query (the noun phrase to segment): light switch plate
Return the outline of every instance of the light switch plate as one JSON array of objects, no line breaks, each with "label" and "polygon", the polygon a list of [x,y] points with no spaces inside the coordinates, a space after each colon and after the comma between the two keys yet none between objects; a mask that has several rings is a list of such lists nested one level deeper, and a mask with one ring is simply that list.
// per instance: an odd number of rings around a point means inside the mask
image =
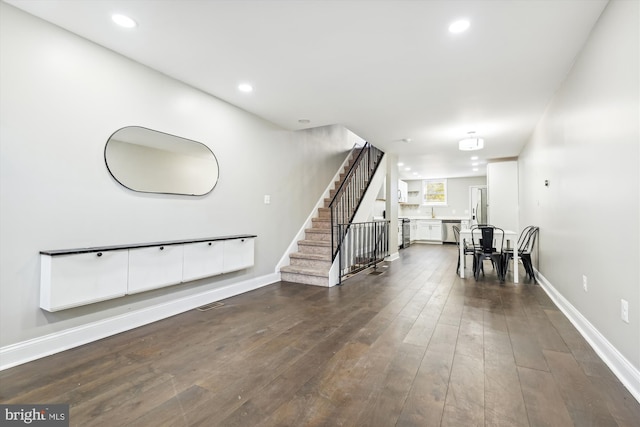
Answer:
[{"label": "light switch plate", "polygon": [[621,299],[621,318],[624,322],[629,323],[628,310],[628,301]]},{"label": "light switch plate", "polygon": [[264,198],[264,204],[270,204],[270,195],[265,195]]}]

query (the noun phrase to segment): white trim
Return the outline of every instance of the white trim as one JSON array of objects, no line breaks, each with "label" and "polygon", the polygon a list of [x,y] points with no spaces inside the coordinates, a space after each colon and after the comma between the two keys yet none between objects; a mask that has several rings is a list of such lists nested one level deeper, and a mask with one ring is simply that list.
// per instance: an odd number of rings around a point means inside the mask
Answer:
[{"label": "white trim", "polygon": [[85,344],[179,314],[212,302],[217,301],[237,295],[274,283],[280,280],[279,274],[269,274],[229,285],[221,288],[204,291],[175,300],[148,307],[84,325],[71,328],[33,339],[10,345],[0,348],[0,371],[34,360],[64,351]]},{"label": "white trim", "polygon": [[640,370],[635,367],[575,308],[539,271],[534,269],[538,282],[552,300],[571,322],[599,356],[628,390],[639,403],[640,401]]},{"label": "white trim", "polygon": [[395,251],[397,252],[390,253],[384,260],[390,262],[400,259],[399,252],[400,251]]}]

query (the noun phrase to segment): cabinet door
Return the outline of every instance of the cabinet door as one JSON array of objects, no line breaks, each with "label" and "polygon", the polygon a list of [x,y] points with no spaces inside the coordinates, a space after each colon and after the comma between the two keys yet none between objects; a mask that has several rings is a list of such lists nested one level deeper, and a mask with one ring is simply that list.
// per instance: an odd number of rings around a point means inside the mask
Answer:
[{"label": "cabinet door", "polygon": [[222,274],[223,270],[223,252],[224,246],[223,241],[214,241],[210,242],[200,242],[184,244],[184,260],[182,281],[187,281]]},{"label": "cabinet door", "polygon": [[224,273],[238,270],[253,266],[254,262],[254,238],[244,238],[240,239],[225,240],[224,243],[223,271]]},{"label": "cabinet door", "polygon": [[53,256],[41,255],[41,284],[40,307],[48,311],[55,311],[83,305],[118,297],[125,296],[127,288],[127,274],[128,250],[118,250]]},{"label": "cabinet door", "polygon": [[429,223],[426,221],[418,221],[417,224],[417,237],[416,235],[417,240],[429,240],[430,236]]},{"label": "cabinet door", "polygon": [[407,182],[400,180],[398,182],[398,201],[401,203],[407,203],[408,201],[408,186]]},{"label": "cabinet door", "polygon": [[147,248],[129,249],[129,256],[128,292],[129,294],[180,283],[182,279],[183,253],[183,244],[176,245],[156,246]]},{"label": "cabinet door", "polygon": [[430,224],[429,240],[438,241],[442,241],[442,225],[440,224]]}]

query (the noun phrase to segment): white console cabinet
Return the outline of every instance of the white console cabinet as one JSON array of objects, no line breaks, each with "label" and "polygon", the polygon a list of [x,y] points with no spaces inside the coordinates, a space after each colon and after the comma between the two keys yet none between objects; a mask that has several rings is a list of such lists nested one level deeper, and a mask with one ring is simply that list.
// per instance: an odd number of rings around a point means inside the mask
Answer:
[{"label": "white console cabinet", "polygon": [[254,263],[254,235],[239,235],[213,238],[116,246],[63,250],[41,251],[41,270],[40,307],[50,312],[57,311],[154,289],[251,267]]},{"label": "white console cabinet", "polygon": [[224,241],[223,273],[225,273],[242,269],[254,264],[254,239],[236,239],[234,240],[228,240]]},{"label": "white console cabinet", "polygon": [[187,281],[218,275],[223,273],[223,261],[225,241],[210,241],[208,242],[201,242],[186,244],[184,246],[184,260],[182,280]]},{"label": "white console cabinet", "polygon": [[182,280],[183,258],[183,245],[163,245],[129,250],[128,282],[127,293],[131,294],[180,283]]},{"label": "white console cabinet", "polygon": [[128,250],[115,250],[63,255],[54,257],[46,256],[41,256],[41,285],[40,306],[49,311],[55,311],[123,296],[127,293]]}]

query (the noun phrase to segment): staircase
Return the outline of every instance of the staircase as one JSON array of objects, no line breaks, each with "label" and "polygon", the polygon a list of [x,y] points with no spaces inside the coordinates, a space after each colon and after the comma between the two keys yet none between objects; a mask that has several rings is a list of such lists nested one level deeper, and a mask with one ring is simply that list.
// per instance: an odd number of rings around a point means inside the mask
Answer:
[{"label": "staircase", "polygon": [[[367,148],[354,149],[351,154],[350,159],[343,172],[339,175],[339,179],[334,183],[334,189],[330,191],[329,198],[324,198],[324,207],[318,208],[317,216],[312,219],[312,227],[305,230],[305,239],[298,241],[298,252],[290,253],[290,265],[281,268],[281,281],[321,286],[331,286],[329,275],[338,242],[332,242],[332,221],[331,204],[335,197],[337,191],[344,187],[345,181],[351,179],[355,168],[354,163],[362,161],[361,151],[372,147],[368,144]],[[358,207],[358,203],[353,203],[346,213],[346,217],[351,218]],[[366,182],[364,188],[358,190],[356,197],[358,202],[362,197],[369,182]],[[340,216],[345,218],[345,212],[341,212]],[[376,169],[367,172],[372,174]],[[335,217],[334,222],[338,223]]]}]

